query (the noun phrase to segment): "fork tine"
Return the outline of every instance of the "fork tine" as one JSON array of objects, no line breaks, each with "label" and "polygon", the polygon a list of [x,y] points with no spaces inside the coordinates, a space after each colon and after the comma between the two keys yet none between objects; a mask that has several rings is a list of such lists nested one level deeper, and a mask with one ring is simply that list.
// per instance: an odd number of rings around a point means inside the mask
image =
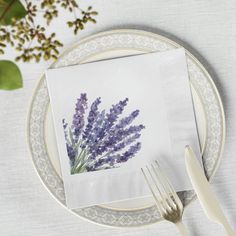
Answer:
[{"label": "fork tine", "polygon": [[144,171],[142,167],[141,170],[145,179],[152,194],[155,200],[157,206],[159,210],[161,215],[164,215],[162,214],[166,211],[165,210],[161,204],[160,204],[158,199],[155,193],[155,192],[152,187],[149,181],[147,176]]},{"label": "fork tine", "polygon": [[[150,176],[153,183],[159,194],[161,198],[161,202],[159,201],[163,206],[164,204],[163,210],[164,208],[164,212],[167,208],[169,209],[170,207],[167,201],[166,202],[166,198],[163,194],[159,186],[161,185],[161,182],[159,178],[155,178],[155,176],[153,174],[156,174],[154,173],[152,174],[152,173],[148,166],[146,166],[147,172],[148,170],[149,176]],[[155,190],[154,193],[155,195]]]},{"label": "fork tine", "polygon": [[173,193],[173,188],[170,184],[166,176],[162,171],[160,166],[158,162],[156,161],[155,160],[155,165],[156,163],[155,168],[152,164],[153,168],[153,169],[157,176],[160,176],[158,177],[162,180],[161,182],[163,187],[166,192],[168,191],[169,193]]},{"label": "fork tine", "polygon": [[166,184],[165,184],[168,188],[170,192],[174,198],[174,199],[177,205],[178,204],[180,207],[182,204],[182,203],[179,198],[176,192],[173,187],[168,178],[163,172],[161,169],[161,168],[157,160],[155,160],[155,162],[161,176],[162,176],[163,182],[164,180]]},{"label": "fork tine", "polygon": [[155,186],[158,191],[158,192],[162,199],[164,199],[164,197],[158,185],[157,180],[156,180],[148,167],[147,165],[146,167],[153,182]]},{"label": "fork tine", "polygon": [[[169,187],[165,181],[164,182],[162,174],[160,168],[161,167],[156,167],[156,169],[152,163],[151,167],[152,165],[153,172],[154,172],[156,176],[159,180],[160,185],[161,185],[165,195],[165,201],[169,200],[168,201],[167,203],[168,207],[176,207],[174,203],[173,204],[173,200],[170,196],[171,193],[172,195],[172,193],[169,188]],[[168,204],[169,202],[169,206]]]},{"label": "fork tine", "polygon": [[158,200],[151,185],[142,167],[141,170],[149,187],[149,188],[153,195],[156,201],[158,201]]}]

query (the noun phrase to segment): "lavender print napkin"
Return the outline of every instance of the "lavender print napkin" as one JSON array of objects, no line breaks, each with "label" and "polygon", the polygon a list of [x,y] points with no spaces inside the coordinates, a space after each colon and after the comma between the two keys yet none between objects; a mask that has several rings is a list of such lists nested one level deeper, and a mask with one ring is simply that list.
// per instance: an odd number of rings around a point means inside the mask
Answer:
[{"label": "lavender print napkin", "polygon": [[150,195],[140,171],[142,166],[157,159],[167,167],[167,171],[177,190],[184,190],[192,188],[185,173],[183,153],[184,145],[191,144],[200,158],[199,145],[190,91],[185,54],[183,48],[162,53],[153,53],[97,62],[62,68],[48,70],[46,74],[53,115],[61,168],[65,189],[67,205],[70,208],[77,208],[91,205],[142,197]]}]

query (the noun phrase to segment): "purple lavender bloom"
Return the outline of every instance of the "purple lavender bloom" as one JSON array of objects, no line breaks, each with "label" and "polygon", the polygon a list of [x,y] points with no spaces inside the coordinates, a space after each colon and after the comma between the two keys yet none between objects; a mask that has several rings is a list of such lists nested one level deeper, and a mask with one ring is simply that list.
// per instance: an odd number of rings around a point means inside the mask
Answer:
[{"label": "purple lavender bloom", "polygon": [[65,119],[62,119],[63,127],[65,139],[68,140],[68,134],[67,129],[68,123],[65,122]]},{"label": "purple lavender bloom", "polygon": [[65,119],[62,119],[63,127],[63,128],[65,131],[68,125],[68,123],[66,123]]},{"label": "purple lavender bloom", "polygon": [[128,99],[129,98],[127,98],[122,101],[118,101],[120,102],[114,105],[112,105],[112,108],[111,108],[109,113],[106,115],[106,119],[104,123],[104,132],[102,137],[100,138],[104,138],[103,137],[109,130],[117,120],[119,116],[123,111],[125,106],[127,105]]},{"label": "purple lavender bloom", "polygon": [[[99,106],[101,102],[101,98],[99,96],[91,105],[88,114],[87,120],[85,122],[85,113],[87,109],[87,97],[86,93],[81,93],[80,97],[77,100],[75,111],[72,122],[72,124],[69,128],[64,118],[62,121],[66,143],[67,152],[71,167],[71,174],[75,174],[87,171],[93,171],[119,167],[120,164],[127,161],[136,155],[141,148],[141,143],[137,142],[135,145],[131,145],[140,138],[142,129],[146,128],[142,125],[131,125],[131,124],[139,114],[139,109],[132,112],[126,117],[119,119],[119,117],[122,113],[128,102],[128,98],[120,101],[111,108],[107,114],[105,110],[99,111]],[[126,149],[126,151],[121,152]]]},{"label": "purple lavender bloom", "polygon": [[117,158],[116,162],[119,163],[125,162],[129,159],[133,157],[141,148],[141,143],[139,142],[129,148],[129,150],[127,151],[122,155],[118,158]]},{"label": "purple lavender bloom", "polygon": [[97,145],[93,146],[93,156],[96,156],[101,155],[119,142],[123,139],[133,134],[141,132],[141,130],[145,128],[143,125],[139,125],[137,126],[131,126],[127,129],[123,130],[124,129],[119,129],[112,132],[112,134],[108,135],[108,137],[99,145]]},{"label": "purple lavender bloom", "polygon": [[132,112],[128,117],[122,118],[119,122],[115,127],[115,129],[120,129],[125,127],[132,123],[132,122],[139,114],[139,110],[136,110]]},{"label": "purple lavender bloom", "polygon": [[105,121],[105,110],[103,110],[103,111],[99,113],[95,122],[94,128],[91,131],[87,139],[87,146],[90,151],[91,155],[92,153],[91,157],[95,158],[96,154],[95,149],[97,148],[94,146],[97,146],[100,139],[101,135],[103,132],[103,124]]},{"label": "purple lavender bloom", "polygon": [[113,153],[119,151],[135,141],[136,140],[140,138],[141,134],[140,133],[136,133],[130,137],[126,139],[122,142],[118,143],[118,144],[113,146],[112,149],[111,153]]},{"label": "purple lavender bloom", "polygon": [[139,142],[138,141],[135,145],[131,146],[130,147],[127,151],[122,154],[118,154],[112,155],[107,156],[107,158],[99,159],[93,165],[93,166],[88,167],[88,170],[93,169],[95,170],[100,169],[104,169],[108,166],[110,166],[110,168],[114,167],[115,164],[126,162],[134,156],[141,148],[141,143]]},{"label": "purple lavender bloom", "polygon": [[92,129],[98,115],[99,114],[98,107],[101,102],[101,98],[100,97],[98,98],[92,103],[88,117],[87,121],[87,125],[83,133],[83,140],[86,140],[90,133]]},{"label": "purple lavender bloom", "polygon": [[[145,128],[143,125],[137,125],[135,126],[130,126],[129,128],[122,130],[124,129],[120,129],[115,132],[110,136],[108,138],[103,144],[103,146],[100,146],[100,153],[97,154],[102,154],[101,152],[107,151],[110,147],[114,147],[117,143],[121,141],[125,138],[131,136],[129,135],[138,134],[142,131],[141,130]],[[98,150],[99,152],[99,149]]]},{"label": "purple lavender bloom", "polygon": [[76,155],[76,153],[72,146],[67,143],[66,145],[68,157],[69,157],[71,166],[73,166],[75,161]]},{"label": "purple lavender bloom", "polygon": [[75,137],[75,141],[77,142],[84,126],[84,117],[85,111],[87,108],[87,98],[86,93],[83,93],[79,96],[81,97],[77,99],[77,101],[75,109],[75,115],[74,113],[72,124],[73,134]]},{"label": "purple lavender bloom", "polygon": [[139,139],[141,135],[140,133],[137,133],[127,138],[123,141],[119,143],[118,144],[113,146],[109,152],[107,154],[106,160],[109,165],[112,166],[115,164],[115,160],[121,156],[116,155],[114,156],[111,155],[113,154],[119,151],[120,151],[129,145],[134,142],[138,139]]}]

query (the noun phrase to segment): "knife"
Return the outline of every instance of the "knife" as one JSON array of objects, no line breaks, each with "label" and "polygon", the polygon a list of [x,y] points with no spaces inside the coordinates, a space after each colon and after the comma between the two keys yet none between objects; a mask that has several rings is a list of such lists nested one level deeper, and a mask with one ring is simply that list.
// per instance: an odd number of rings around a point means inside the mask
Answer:
[{"label": "knife", "polygon": [[224,214],[220,206],[219,202],[214,193],[204,173],[202,168],[200,166],[199,162],[198,162],[192,149],[190,146],[186,146],[185,149],[185,162],[187,171],[194,189],[197,195],[201,205],[207,217],[211,220],[222,224],[224,227],[226,231],[229,236],[235,236],[235,234]]}]

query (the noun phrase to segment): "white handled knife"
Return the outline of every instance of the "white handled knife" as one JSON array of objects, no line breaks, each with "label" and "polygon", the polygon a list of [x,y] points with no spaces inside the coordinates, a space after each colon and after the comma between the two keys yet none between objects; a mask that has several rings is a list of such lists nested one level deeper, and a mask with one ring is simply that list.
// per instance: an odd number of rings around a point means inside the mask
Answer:
[{"label": "white handled knife", "polygon": [[220,206],[219,202],[211,188],[211,187],[202,169],[199,164],[191,147],[186,145],[185,150],[185,162],[187,170],[189,176],[194,189],[197,195],[201,205],[203,208],[205,213],[210,220],[215,221],[222,224],[224,227],[226,231],[229,236],[235,236],[235,234],[229,223],[226,218]]}]

